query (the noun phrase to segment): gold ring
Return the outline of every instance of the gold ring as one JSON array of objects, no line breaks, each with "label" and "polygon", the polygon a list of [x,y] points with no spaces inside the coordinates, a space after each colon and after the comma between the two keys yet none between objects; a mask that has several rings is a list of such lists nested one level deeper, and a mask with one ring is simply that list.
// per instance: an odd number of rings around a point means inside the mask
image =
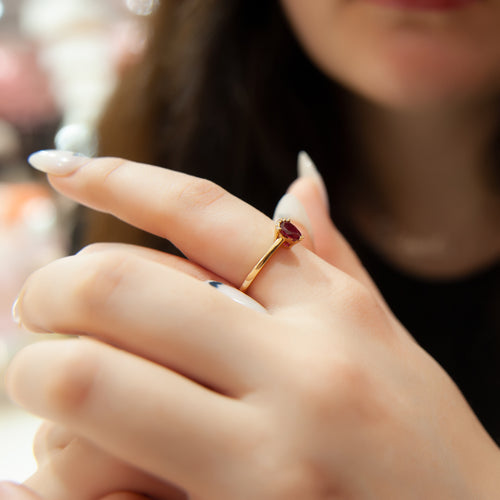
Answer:
[{"label": "gold ring", "polygon": [[288,219],[277,219],[275,227],[275,241],[246,277],[241,286],[240,291],[245,292],[249,287],[262,269],[276,251],[282,246],[285,248],[289,248],[303,239],[303,236],[297,227]]}]

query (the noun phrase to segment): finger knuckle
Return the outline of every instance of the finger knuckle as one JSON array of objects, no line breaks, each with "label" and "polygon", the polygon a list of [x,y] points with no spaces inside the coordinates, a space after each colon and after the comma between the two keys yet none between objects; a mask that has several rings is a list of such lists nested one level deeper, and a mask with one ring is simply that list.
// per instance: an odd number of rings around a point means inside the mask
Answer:
[{"label": "finger knuckle", "polygon": [[83,317],[90,315],[99,315],[107,311],[112,306],[114,297],[126,286],[127,277],[129,273],[133,273],[136,267],[136,260],[133,256],[120,252],[100,252],[89,255],[84,270],[75,281],[72,292],[74,301],[78,310],[79,310]]},{"label": "finger knuckle", "polygon": [[304,500],[308,499],[327,500],[334,498],[334,493],[332,485],[332,479],[328,480],[319,473],[312,465],[302,461],[297,461],[297,463],[291,463],[283,463],[279,470],[273,470],[271,475],[267,476],[273,478],[273,480],[259,498],[268,498],[274,500],[287,500],[291,499]]},{"label": "finger knuckle", "polygon": [[60,415],[77,413],[90,399],[98,372],[98,365],[97,358],[87,344],[77,340],[67,343],[62,355],[55,359],[49,376],[43,388],[45,400],[55,413]]},{"label": "finger knuckle", "polygon": [[116,157],[101,157],[93,160],[94,167],[94,171],[96,175],[87,177],[89,184],[87,187],[104,192],[104,188],[112,181],[115,173],[123,171],[122,167],[129,163],[127,160]]},{"label": "finger knuckle", "polygon": [[313,364],[308,364],[307,368],[301,370],[302,375],[297,383],[299,398],[310,417],[316,422],[330,423],[346,415],[368,416],[379,407],[373,404],[374,384],[371,374],[360,361],[326,354],[318,357]]},{"label": "finger knuckle", "polygon": [[[264,481],[257,486],[254,498],[264,498],[272,500],[305,499],[315,498],[319,500],[333,498],[332,493],[333,478],[321,474],[318,467],[310,460],[306,459],[304,454],[291,445],[287,432],[281,433],[272,432],[269,436],[262,436],[264,439],[257,439],[257,445],[254,444],[253,448],[249,448],[247,456],[251,457],[253,465],[252,469],[259,471],[259,477],[272,479],[268,481]],[[298,442],[294,438],[294,443]]]},{"label": "finger knuckle", "polygon": [[365,331],[370,333],[388,331],[386,313],[380,302],[372,291],[368,288],[355,280],[350,280],[348,284],[342,289],[338,295],[338,305],[344,316],[347,316],[355,321],[356,328],[360,331],[361,327]]},{"label": "finger knuckle", "polygon": [[191,177],[180,190],[178,194],[178,201],[181,201],[183,207],[190,209],[203,209],[208,207],[225,197],[227,193],[223,188],[213,182],[206,179]]},{"label": "finger knuckle", "polygon": [[357,281],[349,279],[344,285],[340,291],[339,296],[343,306],[349,310],[361,310],[365,309],[371,305],[373,300],[373,297],[369,289]]}]

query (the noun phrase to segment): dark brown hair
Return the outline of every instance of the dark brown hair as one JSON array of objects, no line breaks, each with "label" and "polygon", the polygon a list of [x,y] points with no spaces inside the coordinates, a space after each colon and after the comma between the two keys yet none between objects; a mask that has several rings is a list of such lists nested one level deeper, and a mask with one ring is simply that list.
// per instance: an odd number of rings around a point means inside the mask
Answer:
[{"label": "dark brown hair", "polygon": [[[294,177],[297,153],[304,148],[319,165],[337,163],[344,151],[340,116],[332,117],[339,91],[334,84],[314,67],[294,39],[278,2],[266,0],[164,0],[151,20],[149,45],[142,60],[128,71],[110,103],[100,127],[100,153],[155,164],[210,179],[269,214]],[[93,214],[86,230],[88,240],[129,240],[145,242],[142,236],[135,235],[107,219]]]}]

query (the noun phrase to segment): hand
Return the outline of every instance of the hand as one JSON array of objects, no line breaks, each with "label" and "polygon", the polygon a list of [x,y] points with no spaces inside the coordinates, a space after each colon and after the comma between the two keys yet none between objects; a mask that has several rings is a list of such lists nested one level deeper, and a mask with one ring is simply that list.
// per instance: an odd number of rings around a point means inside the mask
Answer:
[{"label": "hand", "polygon": [[[88,252],[56,262],[35,273],[26,283],[20,303],[20,317],[30,329],[85,334],[108,343],[91,340],[46,342],[26,348],[14,362],[8,375],[8,386],[14,399],[33,411],[62,424],[123,460],[181,487],[194,497],[206,499],[280,498],[491,498],[498,489],[499,452],[447,375],[412,339],[391,315],[346,245],[339,245],[335,268],[299,244],[290,250],[279,250],[248,292],[267,308],[268,314],[255,312],[235,303],[198,280],[163,263],[151,261],[123,247],[107,252]],[[112,212],[133,224],[171,239],[192,261],[237,286],[272,242],[272,221],[210,183],[165,170],[112,159],[103,159],[87,163],[72,174],[50,178],[57,190],[95,208]]]},{"label": "hand", "polygon": [[[24,490],[18,490],[19,498],[29,495],[52,500],[79,499],[83,500],[101,498],[107,492],[142,491],[152,498],[171,500],[186,497],[183,493],[132,467],[113,457],[83,438],[54,423],[45,422],[38,431],[33,446],[38,468],[35,474],[26,481],[25,485],[31,488],[31,492]],[[301,178],[294,182],[289,190],[314,217],[315,229],[321,229],[322,240],[318,246],[324,257],[329,258],[328,252],[337,257],[336,247],[340,244],[346,244],[336,232],[328,216],[327,209],[318,193],[318,185],[309,178]],[[203,270],[198,270],[184,261],[170,256],[144,249],[135,248],[131,249],[144,257],[181,269],[199,279],[206,280],[218,280],[219,278]],[[118,249],[116,245],[91,245],[85,252]],[[310,223],[306,214],[306,222]]]},{"label": "hand", "polygon": [[[186,497],[183,493],[132,467],[105,452],[83,438],[54,423],[45,422],[38,431],[34,443],[34,451],[38,466],[36,473],[26,481],[25,485],[31,488],[31,494],[37,493],[42,498],[53,500],[104,498],[105,492],[142,491],[152,498],[171,500]],[[308,212],[316,215],[315,219],[316,225],[330,221],[317,191],[317,185],[308,178],[298,179],[288,191],[302,201]],[[145,249],[130,247],[131,251],[157,262],[162,262],[185,272],[201,280],[220,280],[220,278],[188,264],[185,260]],[[108,245],[89,246],[84,252],[108,251],[119,249],[117,245]],[[338,247],[339,240],[332,225],[323,229],[323,236],[334,235]],[[321,247],[331,250],[328,246],[329,241],[323,241]]]}]

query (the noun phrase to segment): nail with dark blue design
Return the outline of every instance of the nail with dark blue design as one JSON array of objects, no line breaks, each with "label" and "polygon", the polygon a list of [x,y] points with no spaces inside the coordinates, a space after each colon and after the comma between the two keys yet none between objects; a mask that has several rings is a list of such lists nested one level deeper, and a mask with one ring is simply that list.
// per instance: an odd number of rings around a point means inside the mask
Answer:
[{"label": "nail with dark blue design", "polygon": [[266,312],[266,310],[263,306],[253,299],[247,295],[237,289],[220,282],[216,281],[206,281],[209,285],[215,288],[230,298],[234,301],[240,304],[260,312]]}]

